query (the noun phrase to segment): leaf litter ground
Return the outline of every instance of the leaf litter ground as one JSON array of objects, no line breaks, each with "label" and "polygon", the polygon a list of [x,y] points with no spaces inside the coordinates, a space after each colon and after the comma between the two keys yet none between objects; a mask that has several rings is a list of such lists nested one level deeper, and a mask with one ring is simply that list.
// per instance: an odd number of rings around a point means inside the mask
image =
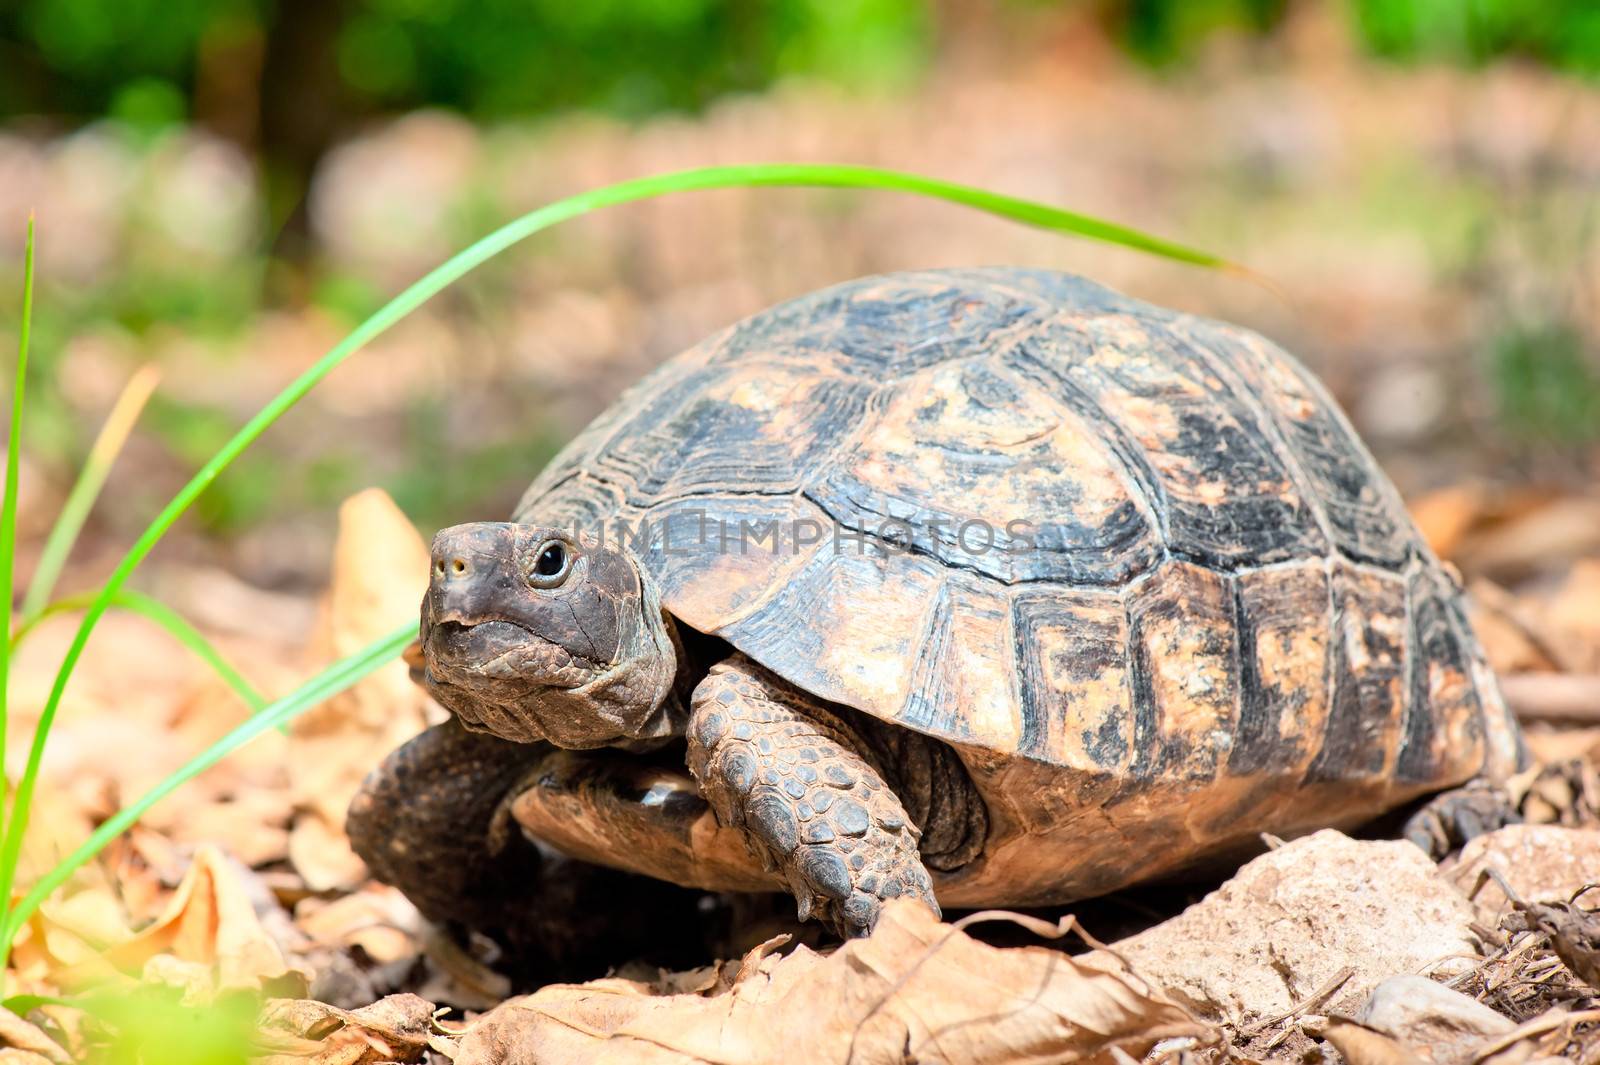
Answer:
[{"label": "leaf litter ground", "polygon": [[[1529,825],[1505,829],[1435,867],[1409,845],[1324,832],[1272,848],[1224,881],[1144,889],[1062,910],[937,924],[912,903],[892,906],[874,937],[839,947],[794,920],[783,898],[706,899],[690,928],[606,957],[578,951],[557,972],[517,970],[487,942],[430,928],[395,890],[371,881],[343,839],[343,808],[362,777],[390,749],[440,716],[397,663],[193,780],[75,878],[23,931],[8,975],[14,1013],[0,1014],[0,1062],[71,1062],[128,1043],[139,1024],[106,1002],[151,1002],[135,1060],[159,1061],[180,1017],[244,1014],[233,1035],[270,1063],[609,1061],[1192,1061],[1513,1062],[1600,1059],[1600,893],[1581,890],[1600,875],[1600,701],[1582,697],[1600,683],[1600,548],[1587,521],[1600,499],[1454,489],[1417,500],[1414,511],[1430,542],[1463,570],[1478,631],[1526,723],[1537,766],[1513,783]],[[236,695],[145,621],[112,617],[70,690],[49,756],[28,858],[37,873],[113,810],[249,712]],[[273,691],[413,616],[427,570],[423,541],[385,495],[368,491],[344,503],[330,589],[316,605],[252,590],[215,571],[171,566],[157,574],[165,596],[211,607],[191,613],[260,690]],[[41,702],[69,623],[48,621],[21,656],[14,681],[20,729]],[[586,899],[587,919],[605,919],[605,899]]]}]

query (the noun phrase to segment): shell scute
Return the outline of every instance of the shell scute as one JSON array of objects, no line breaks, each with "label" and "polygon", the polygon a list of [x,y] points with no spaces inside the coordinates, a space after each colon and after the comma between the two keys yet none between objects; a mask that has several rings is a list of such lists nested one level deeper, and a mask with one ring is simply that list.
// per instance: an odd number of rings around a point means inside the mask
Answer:
[{"label": "shell scute", "polygon": [[872,388],[863,382],[757,363],[705,369],[683,378],[617,429],[591,459],[595,466],[628,484],[630,500],[640,506],[675,497],[723,492],[780,494],[797,490],[803,471],[815,467],[837,446],[839,434],[854,426]]},{"label": "shell scute", "polygon": [[1128,655],[1128,616],[1120,591],[1076,588],[1050,585],[1018,588],[1012,596],[1012,630],[1022,696],[1022,738],[1019,753],[1108,781],[1126,770],[1131,757],[1133,697]]},{"label": "shell scute", "polygon": [[1236,623],[1232,577],[1175,559],[1139,581],[1127,594],[1134,697],[1132,759],[1128,772],[1132,785],[1162,775],[1173,779],[1210,780],[1232,746],[1239,714]]},{"label": "shell scute", "polygon": [[917,547],[945,564],[1006,582],[1034,580],[1114,584],[1148,567],[1162,554],[1162,544],[1150,518],[1131,498],[1116,456],[1102,447],[1092,428],[1030,384],[985,361],[950,362],[906,377],[882,390],[858,436],[805,492],[834,519],[850,528],[875,533],[894,527],[908,530]]},{"label": "shell scute", "polygon": [[1236,583],[1240,671],[1240,718],[1226,767],[1234,775],[1303,770],[1321,746],[1329,711],[1330,678],[1329,647],[1333,609],[1327,570],[1321,559],[1303,563],[1242,573]]},{"label": "shell scute", "polygon": [[1405,661],[1408,638],[1406,588],[1403,578],[1337,561],[1331,568],[1333,615],[1330,629],[1332,696],[1320,749],[1306,772],[1306,780],[1345,782],[1383,777],[1392,768],[1399,737],[1399,726],[1406,709]]},{"label": "shell scute", "polygon": [[746,354],[846,372],[868,380],[879,381],[987,349],[996,339],[1025,327],[1051,312],[1051,305],[1031,293],[994,283],[975,283],[960,272],[928,271],[872,277],[799,297],[741,323],[712,361],[723,363],[741,361]]}]

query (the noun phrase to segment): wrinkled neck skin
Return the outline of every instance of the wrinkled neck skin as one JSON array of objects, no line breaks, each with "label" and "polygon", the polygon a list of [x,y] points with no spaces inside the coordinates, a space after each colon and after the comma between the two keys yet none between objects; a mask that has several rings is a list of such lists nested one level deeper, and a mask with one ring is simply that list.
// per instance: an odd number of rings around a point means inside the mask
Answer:
[{"label": "wrinkled neck skin", "polygon": [[621,734],[609,745],[631,750],[647,750],[683,733],[687,714],[687,697],[680,691],[679,678],[688,672],[683,668],[683,653],[674,622],[664,611],[653,579],[642,568],[638,617],[613,667],[588,685],[560,696],[576,703],[577,713],[587,712],[617,723]]},{"label": "wrinkled neck skin", "polygon": [[570,750],[611,746],[645,750],[683,732],[685,705],[677,689],[681,650],[671,619],[664,614],[654,581],[631,557],[612,549],[583,550],[583,565],[569,585],[556,590],[531,590],[523,580],[529,553],[548,541],[549,532],[499,522],[447,529],[435,540],[435,575],[422,611],[424,685],[468,729],[523,743],[546,741]]}]

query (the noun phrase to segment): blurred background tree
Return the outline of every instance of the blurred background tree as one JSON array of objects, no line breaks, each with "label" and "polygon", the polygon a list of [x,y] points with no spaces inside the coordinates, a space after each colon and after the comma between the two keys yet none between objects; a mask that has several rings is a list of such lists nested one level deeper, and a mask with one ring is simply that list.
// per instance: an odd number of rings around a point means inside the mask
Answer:
[{"label": "blurred background tree", "polygon": [[0,118],[26,113],[72,124],[109,114],[137,125],[158,126],[190,118],[259,153],[268,173],[274,214],[292,240],[304,236],[303,194],[318,161],[334,141],[374,114],[437,105],[489,120],[589,108],[633,120],[664,111],[693,111],[726,92],[758,90],[784,74],[809,73],[857,85],[901,82],[925,64],[931,39],[931,14],[922,0],[768,0],[749,4],[704,0],[162,0],[21,0],[0,9]]}]

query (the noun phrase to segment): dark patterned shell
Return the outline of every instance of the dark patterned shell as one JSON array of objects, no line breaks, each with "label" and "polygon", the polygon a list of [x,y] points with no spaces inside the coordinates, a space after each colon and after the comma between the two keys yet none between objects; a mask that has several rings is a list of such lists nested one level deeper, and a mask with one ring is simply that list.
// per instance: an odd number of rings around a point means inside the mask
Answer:
[{"label": "dark patterned shell", "polygon": [[692,628],[718,636],[814,694],[953,743],[968,764],[996,822],[988,851],[942,899],[1023,902],[1099,891],[1269,831],[1357,821],[1417,794],[1515,764],[1520,744],[1464,618],[1456,588],[1420,541],[1394,490],[1319,384],[1287,354],[1252,332],[1142,304],[1075,277],[1040,271],[990,269],[893,274],[840,285],[763,312],[669,362],[634,388],[558,456],[520,503],[516,519],[632,538],[670,613]]}]

